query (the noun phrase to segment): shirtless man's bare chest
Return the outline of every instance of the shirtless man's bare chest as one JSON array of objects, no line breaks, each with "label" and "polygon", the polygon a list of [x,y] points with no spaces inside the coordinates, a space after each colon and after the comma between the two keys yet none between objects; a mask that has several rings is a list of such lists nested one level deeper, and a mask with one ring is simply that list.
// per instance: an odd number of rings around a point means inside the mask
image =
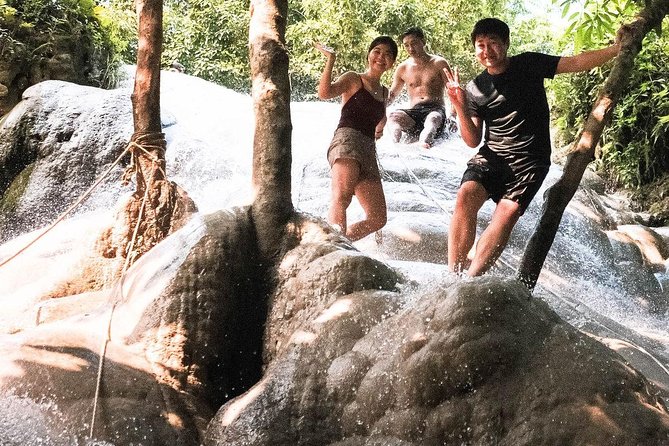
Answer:
[{"label": "shirtless man's bare chest", "polygon": [[412,61],[407,64],[402,77],[405,83],[410,100],[411,106],[425,102],[432,102],[443,103],[444,89],[445,87],[441,72],[441,68],[432,57],[429,61],[422,61],[417,63]]}]

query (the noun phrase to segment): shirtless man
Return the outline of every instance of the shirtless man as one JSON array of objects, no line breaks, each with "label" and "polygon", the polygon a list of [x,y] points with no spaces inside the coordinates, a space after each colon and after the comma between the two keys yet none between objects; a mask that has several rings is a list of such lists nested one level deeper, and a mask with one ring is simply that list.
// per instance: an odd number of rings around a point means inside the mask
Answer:
[{"label": "shirtless man", "polygon": [[399,142],[403,133],[407,134],[408,139],[412,142],[417,140],[421,146],[428,148],[433,144],[434,140],[442,134],[447,118],[444,101],[445,86],[448,81],[444,71],[450,72],[450,67],[447,61],[442,57],[427,53],[425,49],[425,37],[423,31],[419,28],[413,27],[404,32],[400,37],[403,45],[409,55],[408,59],[401,63],[395,71],[389,95],[389,103],[392,103],[406,86],[410,104],[410,109],[398,109],[390,113],[388,123],[394,142]]}]

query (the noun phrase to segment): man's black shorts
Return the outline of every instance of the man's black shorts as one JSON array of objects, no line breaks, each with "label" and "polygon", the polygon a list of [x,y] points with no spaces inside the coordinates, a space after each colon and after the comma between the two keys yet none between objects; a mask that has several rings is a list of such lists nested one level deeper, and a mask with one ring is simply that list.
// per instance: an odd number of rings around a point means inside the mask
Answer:
[{"label": "man's black shorts", "polygon": [[397,109],[404,112],[415,122],[415,126],[413,128],[405,130],[408,134],[416,137],[421,133],[424,128],[425,121],[428,115],[433,112],[437,112],[441,116],[442,122],[436,132],[434,137],[438,138],[443,135],[447,118],[444,104],[429,102],[418,104],[411,108],[407,109]]},{"label": "man's black shorts", "polygon": [[492,156],[488,156],[478,153],[468,163],[462,178],[461,184],[467,181],[475,181],[481,183],[496,204],[501,199],[509,199],[517,202],[520,206],[523,213],[540,188],[549,170],[550,165],[538,162],[530,163],[525,163],[520,167],[512,167],[501,159]]}]

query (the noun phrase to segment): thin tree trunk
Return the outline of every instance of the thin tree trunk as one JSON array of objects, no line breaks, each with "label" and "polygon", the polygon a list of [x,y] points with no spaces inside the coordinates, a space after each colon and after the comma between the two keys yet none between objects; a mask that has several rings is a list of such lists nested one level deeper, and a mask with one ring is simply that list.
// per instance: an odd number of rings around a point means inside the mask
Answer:
[{"label": "thin tree trunk", "polygon": [[143,137],[149,138],[150,151],[159,161],[154,164],[145,153],[138,153],[137,186],[138,193],[142,193],[147,179],[144,177],[150,175],[155,181],[164,179],[165,159],[165,143],[162,134],[160,115],[160,68],[162,49],[162,24],[163,4],[162,0],[135,0],[136,10],[139,21],[138,30],[138,40],[137,65],[133,93],[131,97],[133,108],[134,132],[133,140]]},{"label": "thin tree trunk", "polygon": [[610,74],[603,86],[593,107],[566,161],[561,178],[546,191],[542,214],[533,234],[526,247],[517,274],[517,279],[525,283],[531,290],[535,286],[547,255],[553,242],[566,206],[575,194],[587,166],[594,158],[595,150],[606,124],[610,120],[612,112],[627,83],[634,64],[634,59],[641,49],[643,39],[651,30],[660,26],[664,17],[669,13],[669,0],[652,0],[629,27],[628,34],[623,38],[621,52],[616,58]]},{"label": "thin tree trunk", "polygon": [[253,147],[253,174],[252,178],[255,194],[252,212],[257,234],[260,253],[266,259],[274,258],[280,251],[279,245],[284,233],[286,224],[293,214],[291,195],[291,137],[292,127],[290,113],[290,89],[288,73],[288,56],[285,44],[285,35],[288,0],[252,0],[249,34],[253,100],[256,122]]},{"label": "thin tree trunk", "polygon": [[[162,20],[163,0],[134,0],[139,21],[137,66],[133,93],[131,97],[133,108],[134,131],[131,142],[131,147],[136,184],[136,190],[117,215],[115,226],[103,232],[99,243],[99,249],[104,257],[121,260],[126,259],[125,265],[130,265],[171,233],[183,226],[197,209],[194,203],[182,188],[165,178],[165,159],[166,141],[161,127],[160,106],[160,69],[162,49]],[[123,265],[118,265],[115,277]]]}]

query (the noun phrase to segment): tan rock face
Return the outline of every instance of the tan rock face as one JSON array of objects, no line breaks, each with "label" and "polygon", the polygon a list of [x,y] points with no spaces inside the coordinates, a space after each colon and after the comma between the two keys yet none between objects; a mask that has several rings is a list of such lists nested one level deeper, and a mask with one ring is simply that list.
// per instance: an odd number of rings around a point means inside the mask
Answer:
[{"label": "tan rock face", "polygon": [[639,248],[643,256],[644,261],[652,268],[657,271],[664,271],[664,261],[669,258],[669,247],[661,235],[657,233],[652,229],[641,225],[620,225],[618,230],[627,235]]}]

